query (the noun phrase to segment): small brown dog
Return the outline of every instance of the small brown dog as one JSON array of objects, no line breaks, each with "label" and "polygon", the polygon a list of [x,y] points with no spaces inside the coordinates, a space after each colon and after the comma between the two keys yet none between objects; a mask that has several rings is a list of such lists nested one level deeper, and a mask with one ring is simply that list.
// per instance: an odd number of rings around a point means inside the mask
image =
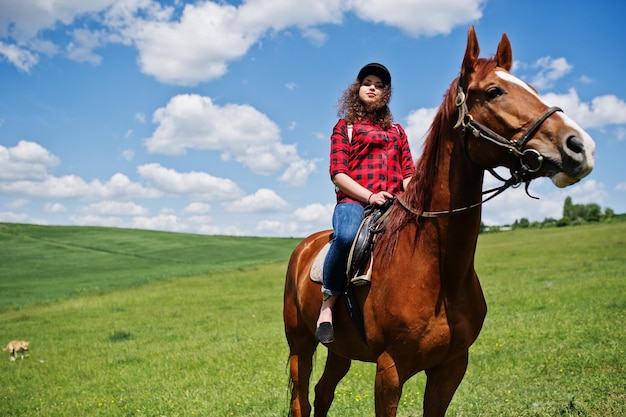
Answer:
[{"label": "small brown dog", "polygon": [[20,340],[14,340],[10,341],[6,347],[1,350],[5,351],[9,349],[11,356],[10,360],[14,361],[18,353],[21,353],[21,359],[25,358],[24,357],[24,352],[28,351],[29,347],[29,342]]}]

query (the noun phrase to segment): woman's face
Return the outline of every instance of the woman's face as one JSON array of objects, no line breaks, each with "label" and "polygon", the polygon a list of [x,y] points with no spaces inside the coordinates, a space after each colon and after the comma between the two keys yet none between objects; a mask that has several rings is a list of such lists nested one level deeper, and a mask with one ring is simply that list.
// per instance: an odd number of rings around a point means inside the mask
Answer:
[{"label": "woman's face", "polygon": [[376,105],[381,99],[383,93],[384,85],[382,81],[378,76],[372,75],[367,75],[363,80],[360,87],[359,92],[359,97],[364,104],[368,107],[376,107]]}]

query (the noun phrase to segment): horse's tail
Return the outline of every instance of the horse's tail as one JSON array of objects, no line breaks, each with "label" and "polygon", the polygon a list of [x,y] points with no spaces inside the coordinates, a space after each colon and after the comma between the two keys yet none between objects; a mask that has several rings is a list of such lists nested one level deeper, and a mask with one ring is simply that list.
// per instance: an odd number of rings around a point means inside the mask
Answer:
[{"label": "horse's tail", "polygon": [[294,386],[293,380],[291,379],[289,367],[290,367],[290,362],[288,357],[286,364],[286,369],[288,381],[288,388],[286,393],[287,397],[286,399],[287,401],[287,408],[288,412],[287,417],[293,417],[292,409],[290,404],[291,400],[291,393],[293,392]]}]

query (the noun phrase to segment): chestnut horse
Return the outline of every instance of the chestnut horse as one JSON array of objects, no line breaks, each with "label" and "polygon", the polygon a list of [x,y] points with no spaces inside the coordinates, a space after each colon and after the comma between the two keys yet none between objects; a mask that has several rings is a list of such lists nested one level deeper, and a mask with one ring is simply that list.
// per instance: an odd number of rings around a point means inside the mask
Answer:
[{"label": "chestnut horse", "polygon": [[[348,371],[352,359],[376,363],[375,390],[375,416],[395,417],[404,382],[418,372],[425,371],[427,378],[423,404],[424,416],[444,416],[450,402],[466,371],[469,347],[479,335],[486,313],[486,303],[473,265],[481,218],[483,172],[499,166],[508,167],[512,175],[501,189],[542,176],[550,177],[556,186],[563,187],[577,182],[592,170],[595,145],[591,137],[558,108],[547,105],[533,88],[511,74],[512,50],[508,37],[503,34],[493,59],[479,58],[479,47],[475,33],[471,26],[459,77],[453,81],[433,121],[412,180],[389,214],[386,230],[377,237],[370,285],[352,289],[364,320],[364,338],[351,320],[345,303],[337,301],[334,312],[335,341],[327,345],[328,355],[324,371],[315,388],[314,417],[326,416],[333,400],[335,388]],[[309,387],[313,355],[318,344],[314,335],[322,298],[320,285],[311,281],[310,270],[315,257],[329,240],[330,230],[308,236],[294,251],[289,261],[284,291],[284,325],[290,352],[289,360],[291,393],[290,416],[310,416]]]}]

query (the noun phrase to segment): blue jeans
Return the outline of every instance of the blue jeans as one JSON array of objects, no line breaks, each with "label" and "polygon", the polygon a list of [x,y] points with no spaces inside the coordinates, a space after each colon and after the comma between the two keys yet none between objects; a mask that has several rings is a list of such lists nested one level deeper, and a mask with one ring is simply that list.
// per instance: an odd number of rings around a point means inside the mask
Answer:
[{"label": "blue jeans", "polygon": [[351,202],[337,204],[334,210],[332,222],[333,223],[334,235],[323,266],[323,281],[322,290],[324,294],[331,295],[338,295],[342,293],[347,283],[347,275],[346,271],[349,252],[362,221],[364,207],[357,203]]}]

